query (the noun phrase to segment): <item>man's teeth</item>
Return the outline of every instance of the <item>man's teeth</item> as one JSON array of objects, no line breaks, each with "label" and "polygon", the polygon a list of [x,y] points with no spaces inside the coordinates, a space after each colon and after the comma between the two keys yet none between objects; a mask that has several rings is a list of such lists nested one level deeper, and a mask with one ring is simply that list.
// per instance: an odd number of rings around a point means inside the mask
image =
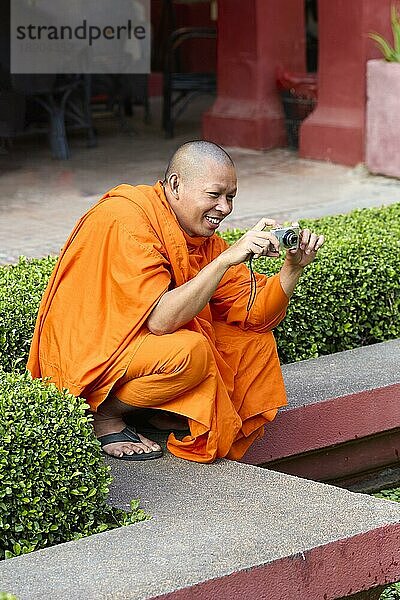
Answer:
[{"label": "man's teeth", "polygon": [[206,215],[206,219],[213,224],[219,224],[221,220],[222,219],[217,218],[214,218]]}]

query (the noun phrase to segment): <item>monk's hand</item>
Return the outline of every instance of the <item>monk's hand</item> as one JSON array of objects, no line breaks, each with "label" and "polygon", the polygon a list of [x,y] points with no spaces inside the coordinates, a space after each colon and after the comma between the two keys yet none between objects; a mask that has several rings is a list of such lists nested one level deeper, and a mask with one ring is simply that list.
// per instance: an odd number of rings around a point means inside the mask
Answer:
[{"label": "monk's hand", "polygon": [[300,239],[299,248],[297,249],[288,250],[286,254],[285,262],[292,266],[297,266],[303,268],[315,260],[318,251],[324,243],[325,239],[323,235],[319,235],[310,231],[309,229],[303,229],[300,234]]},{"label": "monk's hand", "polygon": [[262,256],[279,257],[279,241],[273,233],[269,231],[264,231],[264,227],[277,227],[278,225],[275,220],[262,218],[253,228],[249,230],[238,240],[222,253],[229,262],[229,266],[237,265],[246,261],[251,257],[258,258]]}]

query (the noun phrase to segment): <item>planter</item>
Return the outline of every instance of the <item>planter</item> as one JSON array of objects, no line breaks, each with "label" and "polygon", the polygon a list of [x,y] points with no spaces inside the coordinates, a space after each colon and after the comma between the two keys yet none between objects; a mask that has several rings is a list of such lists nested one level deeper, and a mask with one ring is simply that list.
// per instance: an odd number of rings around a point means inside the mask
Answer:
[{"label": "planter", "polygon": [[302,123],[305,119],[314,109],[317,103],[317,78],[316,73],[291,73],[286,71],[282,71],[277,73],[277,87],[280,93],[282,101],[288,143],[288,147],[296,149],[299,147],[299,130]]},{"label": "planter", "polygon": [[399,149],[400,137],[400,114],[399,109],[400,87],[400,63],[388,62],[384,60],[370,60],[367,64],[367,94],[366,139],[366,166],[371,173],[400,178],[400,153]]}]

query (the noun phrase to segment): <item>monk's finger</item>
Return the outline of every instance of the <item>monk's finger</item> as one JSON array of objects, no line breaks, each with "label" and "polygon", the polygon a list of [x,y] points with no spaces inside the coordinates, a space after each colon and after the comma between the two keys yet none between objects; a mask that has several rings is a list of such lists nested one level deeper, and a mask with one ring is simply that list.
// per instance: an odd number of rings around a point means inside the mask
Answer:
[{"label": "monk's finger", "polygon": [[[265,240],[266,241],[263,243],[261,242],[267,252],[271,251],[274,252],[279,252],[280,243],[276,236],[272,233],[268,231],[266,232],[261,232],[257,235],[257,239]],[[269,243],[270,244],[266,243],[265,242],[269,242]],[[262,234],[262,239],[261,237]]]},{"label": "monk's finger", "polygon": [[317,241],[315,245],[315,251],[317,251],[321,248],[325,241],[325,237],[323,235],[319,235]]},{"label": "monk's finger", "polygon": [[[256,243],[253,243],[252,250],[254,258],[259,258],[263,256],[272,257],[279,257],[279,243],[277,240],[277,246],[275,247],[271,240],[267,239],[267,240],[263,241],[263,245],[261,246]],[[254,247],[256,250],[253,249]]]},{"label": "monk's finger", "polygon": [[254,227],[252,227],[252,230],[258,231],[262,231],[266,227],[275,227],[276,225],[276,221],[272,219],[264,218],[264,217],[258,221]]},{"label": "monk's finger", "polygon": [[[269,247],[273,246],[278,252],[279,248],[279,241],[275,235],[270,231],[258,231],[253,233],[252,238],[253,241],[263,247],[267,246]],[[270,241],[268,246],[267,241]]]},{"label": "monk's finger", "polygon": [[270,243],[269,238],[265,236],[260,236],[262,235],[254,236],[254,235],[250,238],[249,243],[252,250],[255,246],[256,247],[258,253],[262,253],[265,249],[269,247]]},{"label": "monk's finger", "polygon": [[249,251],[253,254],[254,258],[259,258],[264,255],[264,252],[267,252],[269,247],[269,243],[268,239],[266,242],[265,239],[263,245],[260,245],[255,242],[251,242],[249,246]]},{"label": "monk's finger", "polygon": [[263,250],[264,249],[255,243],[250,243],[249,247],[249,251],[250,251],[254,258],[258,258],[262,256]]},{"label": "monk's finger", "polygon": [[317,236],[315,233],[311,233],[309,239],[308,243],[305,249],[305,253],[308,254],[312,254],[310,253],[315,252],[315,245],[317,241]]},{"label": "monk's finger", "polygon": [[309,242],[310,236],[310,230],[306,229],[304,229],[301,233],[300,247],[303,251],[306,248]]}]

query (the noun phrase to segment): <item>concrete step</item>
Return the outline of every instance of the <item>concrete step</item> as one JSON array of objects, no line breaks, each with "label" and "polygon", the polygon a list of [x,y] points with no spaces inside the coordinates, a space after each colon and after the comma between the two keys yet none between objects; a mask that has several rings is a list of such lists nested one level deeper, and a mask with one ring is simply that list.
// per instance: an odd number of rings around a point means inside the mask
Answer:
[{"label": "concrete step", "polygon": [[[151,521],[47,549],[0,563],[0,589],[15,592],[20,600],[58,599],[113,600],[141,600],[153,598],[190,599],[230,599],[237,594],[246,599],[291,600],[332,600],[346,597],[361,600],[376,600],[386,583],[400,580],[400,505],[278,472],[224,460],[208,465],[186,462],[167,454],[162,459],[145,463],[131,463],[109,459],[115,478],[111,491],[111,502],[128,509],[130,499],[140,497],[144,508],[154,517]],[[297,471],[315,478],[335,474],[347,475],[380,461],[398,461],[400,415],[398,362],[400,341],[394,341],[289,365],[283,368],[290,403],[267,428],[266,436],[251,449],[245,458],[249,462]],[[377,452],[371,452],[371,439]]]},{"label": "concrete step", "polygon": [[383,585],[400,579],[400,505],[368,496],[253,466],[222,460],[210,465],[191,463],[166,455],[161,459],[144,463],[130,463],[110,459],[115,479],[111,492],[112,503],[127,508],[130,498],[141,497],[143,506],[153,517],[150,521],[39,551],[3,562],[0,566],[0,590],[12,591],[22,600],[71,600],[141,600],[153,598],[184,599],[229,599],[239,596],[246,599],[291,600],[328,600],[351,596],[364,591],[358,598],[377,598]]},{"label": "concrete step", "polygon": [[281,410],[274,421],[266,427],[266,435],[253,445],[243,459],[245,463],[261,465],[288,473],[321,481],[338,481],[344,486],[363,478],[365,472],[385,469],[397,478],[400,462],[400,339],[386,342],[282,366],[288,398],[288,406]]}]

